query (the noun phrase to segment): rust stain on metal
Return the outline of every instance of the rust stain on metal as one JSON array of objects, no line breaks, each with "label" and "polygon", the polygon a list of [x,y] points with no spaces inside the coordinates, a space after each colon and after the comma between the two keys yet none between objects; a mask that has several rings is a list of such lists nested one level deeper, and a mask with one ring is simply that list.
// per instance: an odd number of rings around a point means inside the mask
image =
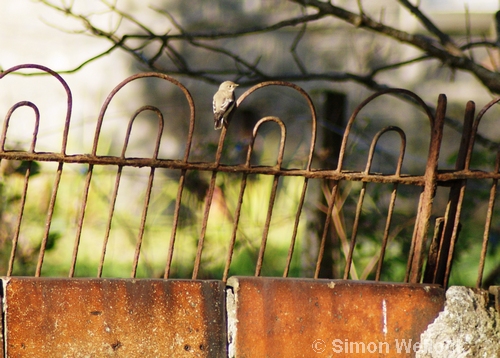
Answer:
[{"label": "rust stain on metal", "polygon": [[[318,353],[328,355],[365,356],[369,352],[381,357],[414,356],[413,344],[419,341],[420,335],[437,316],[444,306],[445,290],[435,285],[381,283],[338,280],[289,279],[271,278],[231,277],[227,283],[233,290],[232,302],[228,301],[229,353],[231,357],[277,357],[314,356]],[[404,344],[408,344],[410,350],[407,355]]]},{"label": "rust stain on metal", "polygon": [[6,287],[6,298],[5,323],[7,335],[6,356],[41,357],[78,357],[101,356],[134,357],[216,357],[225,356],[224,285],[219,281],[104,279],[11,278]]},{"label": "rust stain on metal", "polygon": [[0,312],[2,312],[2,319],[0,319],[0,338],[1,336],[0,343],[0,356],[2,357],[6,357],[5,350],[5,346],[6,338],[5,334],[6,330],[4,325],[5,325],[3,317],[4,309],[5,307],[3,297],[4,297],[5,287],[5,282],[9,280],[7,279],[2,282],[2,286],[0,287],[1,291],[0,300]]}]

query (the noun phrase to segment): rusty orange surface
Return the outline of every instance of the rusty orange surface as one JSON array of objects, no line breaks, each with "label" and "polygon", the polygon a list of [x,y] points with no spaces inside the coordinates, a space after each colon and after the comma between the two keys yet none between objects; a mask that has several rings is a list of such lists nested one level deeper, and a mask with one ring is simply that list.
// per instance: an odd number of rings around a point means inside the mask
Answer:
[{"label": "rusty orange surface", "polygon": [[417,349],[420,335],[444,307],[445,290],[435,285],[400,284],[336,280],[290,279],[276,278],[233,277],[228,280],[227,285],[233,288],[234,296],[230,295],[227,303],[228,315],[229,339],[232,343],[229,348],[230,356],[244,357],[413,357]]},{"label": "rusty orange surface", "polygon": [[[4,331],[5,333],[4,327],[4,323],[2,318],[0,321],[0,338],[1,336],[0,345],[0,357],[6,357],[4,349],[5,343]],[[0,309],[3,314],[4,311],[4,307],[3,300],[0,299]],[[3,292],[3,287],[2,290],[1,292]]]},{"label": "rusty orange surface", "polygon": [[6,307],[5,322],[7,334],[7,357],[14,357],[214,357],[225,356],[225,341],[224,284],[219,281],[204,281],[135,279],[65,279],[43,278],[6,278]]}]

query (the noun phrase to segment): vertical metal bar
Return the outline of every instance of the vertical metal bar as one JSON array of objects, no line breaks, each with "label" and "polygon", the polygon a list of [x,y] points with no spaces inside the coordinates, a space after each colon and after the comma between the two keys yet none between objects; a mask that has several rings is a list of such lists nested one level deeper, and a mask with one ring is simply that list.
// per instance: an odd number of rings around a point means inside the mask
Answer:
[{"label": "vertical metal bar", "polygon": [[[493,179],[492,185],[490,191],[490,195],[488,204],[488,208],[485,225],[483,236],[483,240],[476,284],[478,288],[482,286],[482,282],[488,242],[494,206],[498,181],[497,179]],[[478,114],[474,122],[466,158],[465,163],[465,170],[469,171],[476,136],[480,122],[485,113],[493,106],[500,102],[500,97],[495,99],[494,99],[484,106]],[[495,167],[495,173],[498,173],[500,169],[500,152],[498,150]]]},{"label": "vertical metal bar", "polygon": [[[94,165],[89,163],[89,166],[83,191],[82,202],[79,213],[77,225],[77,229],[73,248],[73,252],[69,275],[69,277],[73,277],[74,275],[83,226],[89,191],[92,178]],[[121,177],[122,167],[119,165],[115,181],[115,185],[111,200],[107,226],[100,259],[97,276],[101,277],[102,273],[106,249],[112,222],[112,218],[114,211],[114,207]],[[132,125],[136,117],[142,112],[146,110],[158,111],[155,107],[145,106],[135,112],[128,124],[127,130],[122,148],[121,159],[125,158],[125,153],[128,146]],[[96,153],[98,144],[99,136],[96,135],[94,142],[92,153],[93,157],[97,155]],[[102,124],[102,119],[101,117],[99,122]],[[101,127],[99,123],[97,127]]]},{"label": "vertical metal bar", "polygon": [[[346,125],[347,96],[343,93],[326,90],[323,94],[325,98],[323,108],[323,121],[322,140],[317,165],[324,170],[330,170],[336,168],[338,164],[338,158],[343,135],[343,131]],[[319,200],[318,204],[312,209],[312,217],[308,221],[303,246],[307,245],[305,251],[305,255],[310,255],[314,249],[320,242],[323,228],[321,224],[325,222],[326,212],[323,208],[328,207],[323,188],[327,187],[330,192],[328,181],[324,179],[318,183],[320,188],[318,198],[311,200]],[[332,278],[337,278],[341,277],[339,264],[341,256],[341,245],[338,233],[334,230],[330,230],[325,241],[325,254],[322,259],[319,277]]]},{"label": "vertical metal bar", "polygon": [[344,274],[343,279],[347,280],[349,275],[352,262],[352,258],[356,242],[357,234],[361,212],[362,207],[366,191],[366,187],[367,183],[363,182],[361,190],[356,209],[352,232],[351,236],[351,240],[344,270]]},{"label": "vertical metal bar", "polygon": [[110,206],[108,215],[108,219],[106,229],[102,246],[100,258],[98,268],[97,277],[102,277],[104,262],[111,229],[112,221],[114,214],[115,205],[120,183],[123,166],[120,165],[117,170],[116,178],[115,179],[115,183],[112,195],[110,202]]},{"label": "vertical metal bar", "polygon": [[[114,187],[110,202],[107,225],[101,251],[101,255],[99,263],[97,277],[101,277],[103,269],[106,251],[113,219],[115,206],[122,174],[123,166],[119,165],[117,171]],[[144,111],[150,110],[156,113],[159,118],[159,127],[157,137],[157,144],[159,147],[158,137],[163,131],[163,118],[161,112],[156,107],[148,106],[144,106],[137,110],[129,121],[120,158],[125,159],[126,150],[127,150],[130,138],[133,122],[138,115]],[[154,153],[157,153],[156,148]]]},{"label": "vertical metal bar", "polygon": [[[237,204],[233,220],[233,228],[229,244],[225,266],[222,279],[224,283],[228,280],[229,271],[232,260],[236,238],[243,201],[243,199],[246,187],[248,174],[244,172],[242,176]],[[248,147],[246,159],[244,167],[249,168],[254,145],[257,133],[257,131],[254,126],[251,140]]]},{"label": "vertical metal bar", "polygon": [[[208,223],[208,219],[214,192],[216,178],[217,176],[217,170],[213,169],[212,174],[207,195],[205,199],[205,207],[203,215],[202,226],[198,242],[196,255],[192,275],[192,279],[197,279],[199,270],[200,269],[202,252]],[[217,168],[220,163],[224,141],[226,134],[227,128],[223,126],[219,140],[214,164]]]},{"label": "vertical metal bar", "polygon": [[[447,288],[454,255],[454,250],[458,234],[460,222],[461,211],[466,188],[467,180],[461,180],[451,186],[449,197],[449,210],[445,218],[445,224],[441,241],[440,251],[443,253],[438,263],[437,272],[435,281]],[[456,171],[464,170],[466,162],[470,139],[474,120],[475,106],[474,102],[469,101],[466,106],[464,121],[463,131],[455,168]]]},{"label": "vertical metal bar", "polygon": [[20,200],[19,211],[18,216],[16,221],[16,225],[12,240],[12,245],[11,252],[9,260],[8,268],[6,276],[11,276],[13,271],[15,257],[17,249],[19,238],[21,226],[22,219],[23,217],[26,200],[28,188],[29,179],[31,171],[31,162],[30,162],[25,175],[23,190]]},{"label": "vertical metal bar", "polygon": [[[315,107],[309,95],[300,87],[293,83],[282,81],[265,81],[251,88],[241,95],[237,100],[236,107],[239,107],[246,98],[256,90],[269,86],[282,86],[292,88],[301,94],[305,99],[309,107],[311,114],[311,140],[309,150],[308,162],[305,170],[310,171],[312,163],[316,141],[317,129],[317,120]],[[307,178],[305,178],[302,194],[296,216],[296,220],[294,226],[287,262],[284,274],[286,276],[288,273],[296,237],[300,216],[302,209],[308,182]],[[238,220],[240,219],[234,218]]]},{"label": "vertical metal bar", "polygon": [[[466,186],[466,180],[461,180],[451,185],[448,203],[444,219],[444,226],[442,232],[442,237],[439,238],[439,244],[437,260],[434,268],[432,277],[425,277],[426,281],[431,280],[427,283],[433,283],[440,284],[446,287],[447,285],[452,263],[455,243],[458,235],[458,230],[462,204]],[[461,140],[456,163],[455,170],[459,171],[465,169],[472,131],[474,119],[475,106],[474,102],[469,101],[466,106],[464,117],[464,122]]]},{"label": "vertical metal bar", "polygon": [[[119,165],[117,171],[115,179],[115,183],[112,195],[110,202],[110,206],[108,215],[108,219],[104,238],[102,246],[100,259],[98,269],[97,277],[101,277],[103,269],[107,247],[113,219],[115,206],[122,174],[123,166]],[[138,114],[142,112],[142,108],[134,114],[128,124],[123,146],[120,158],[124,159],[130,138],[133,123]],[[77,246],[75,244],[75,249]],[[87,185],[86,187],[88,192]]]},{"label": "vertical metal bar", "polygon": [[83,191],[82,200],[79,213],[77,224],[75,239],[73,247],[72,257],[68,276],[73,277],[74,275],[79,246],[80,242],[84,219],[90,185],[92,178],[94,164],[89,164],[89,167],[87,173]]},{"label": "vertical metal bar", "polygon": [[[173,258],[174,249],[179,219],[182,198],[186,177],[186,170],[182,169],[180,175],[174,212],[172,228],[167,255],[167,258],[165,268],[164,279],[168,279],[170,274],[171,266]],[[194,102],[189,91],[184,86],[179,86],[183,91],[188,103],[190,110],[190,116],[188,132],[184,154],[183,163],[187,163],[188,161],[191,148],[195,122],[195,109]]]},{"label": "vertical metal bar", "polygon": [[[498,179],[493,179],[492,184],[490,189],[490,193],[486,218],[483,236],[481,252],[478,270],[478,275],[476,283],[476,288],[481,288],[482,284],[485,262],[486,257],[490,231],[495,203],[496,199],[496,195],[498,183]],[[495,173],[498,173],[500,170],[500,151],[497,151],[496,161],[495,168]]]},{"label": "vertical metal bar", "polygon": [[260,276],[261,271],[264,257],[265,250],[267,242],[268,235],[274,204],[276,196],[277,187],[279,179],[279,176],[275,176],[273,180],[273,184],[267,212],[266,219],[262,236],[257,262],[255,272],[255,276]]},{"label": "vertical metal bar", "polygon": [[[144,234],[147,216],[154,179],[155,167],[151,167],[143,208],[139,230],[131,273],[132,278],[136,277],[137,270]],[[137,110],[130,122],[130,130],[128,131],[126,141],[123,149],[122,156],[125,157],[125,153],[132,125],[132,123],[139,114],[146,110],[153,111],[158,116],[158,129],[153,158],[155,161],[158,157],[159,149],[163,132],[164,124],[164,119],[162,113],[158,108],[151,106],[145,106]]]},{"label": "vertical metal bar", "polygon": [[[211,206],[214,190],[217,173],[214,169],[210,182],[209,187],[205,201],[205,207],[203,215],[202,226],[200,234],[198,241],[197,249],[194,266],[193,268],[192,279],[197,279],[201,263],[201,258],[208,222],[208,218]],[[222,132],[225,128],[223,127]],[[219,141],[219,145],[221,144]]]},{"label": "vertical metal bar", "polygon": [[[248,90],[239,97],[236,103],[236,107],[239,107],[244,100],[251,94],[258,89],[270,86],[278,86],[289,87],[300,93],[305,99],[309,107],[311,114],[311,142],[309,148],[309,155],[306,170],[310,172],[314,154],[314,150],[316,143],[316,136],[317,126],[316,111],[312,100],[307,93],[300,87],[293,83],[282,81],[268,81],[257,84]],[[308,180],[305,178],[302,192],[302,196],[300,200],[293,231],[284,276],[288,274],[289,267],[293,253],[293,249],[297,233],[297,230],[307,187]]]},{"label": "vertical metal bar", "polygon": [[[353,255],[356,244],[357,239],[357,235],[361,213],[362,208],[366,191],[367,183],[363,182],[358,201],[356,208],[355,215],[351,237],[351,241],[349,246],[349,250],[346,259],[346,263],[345,263],[343,279],[346,280],[349,278],[350,271],[352,264]],[[364,174],[368,174],[367,170]]]},{"label": "vertical metal bar", "polygon": [[335,179],[332,183],[332,187],[329,198],[327,198],[328,203],[329,203],[322,236],[319,247],[314,277],[316,280],[319,276],[321,266],[321,262],[324,255],[326,240],[332,219],[332,215],[335,204],[339,181]]},{"label": "vertical metal bar", "polygon": [[439,250],[441,243],[441,239],[443,234],[445,218],[443,217],[439,217],[435,219],[434,231],[429,248],[427,258],[426,267],[424,272],[423,283],[433,283],[437,267],[439,254]]},{"label": "vertical metal bar", "polygon": [[[408,256],[407,265],[405,273],[404,283],[408,283],[410,279],[410,274],[413,260],[414,256],[415,240],[414,241],[415,229],[413,235],[410,245]],[[415,227],[416,227],[418,220],[418,215],[420,212],[423,204],[424,192],[424,188],[422,188],[422,190],[420,194],[417,208],[417,212],[415,220]]]},{"label": "vertical metal bar", "polygon": [[429,152],[426,170],[424,176],[425,180],[425,184],[421,198],[422,204],[418,213],[414,233],[412,240],[413,244],[413,250],[409,278],[409,283],[419,283],[421,279],[423,261],[426,237],[428,232],[430,218],[432,209],[433,199],[435,194],[437,170],[438,161],[443,132],[444,119],[446,111],[446,95],[439,95],[435,119],[431,131],[431,136]]},{"label": "vertical metal bar", "polygon": [[[132,81],[143,78],[159,78],[170,82],[180,88],[183,92],[187,100],[191,112],[188,137],[184,158],[184,162],[187,162],[191,145],[194,126],[195,111],[194,108],[194,102],[191,95],[185,86],[175,79],[165,74],[154,72],[146,72],[131,76],[119,83],[110,93],[107,97],[102,106],[98,118],[94,138],[91,155],[96,156],[98,144],[104,116],[111,101],[120,89]],[[173,230],[170,242],[169,254],[169,258],[166,265],[168,268],[165,272],[165,278],[167,278],[172,256],[178,220],[178,217],[184,180],[185,170],[182,171],[177,198]],[[103,261],[105,252],[101,253]],[[102,267],[98,270],[102,272]],[[106,242],[102,245],[107,245]]]},{"label": "vertical metal bar", "polygon": [[284,272],[282,277],[287,277],[289,273],[290,268],[297,236],[299,223],[307,190],[308,184],[308,180],[309,179],[305,178],[303,183],[301,195],[296,213],[292,235],[292,236],[288,252],[287,259]]},{"label": "vertical metal bar", "polygon": [[[17,217],[15,230],[13,235],[11,252],[8,265],[7,276],[11,276],[12,274],[14,263],[20,232],[21,226],[26,200],[29,182],[29,178],[31,174],[31,169],[32,163],[30,160],[27,170],[25,174],[23,190],[21,196],[18,217]],[[27,106],[33,109],[35,113],[35,123],[29,152],[33,154],[35,150],[39,126],[40,115],[37,106],[31,102],[23,101],[16,104],[10,108],[6,116],[0,141],[0,148],[2,152],[5,151],[5,146],[7,130],[12,114],[16,109],[22,106]]]},{"label": "vertical metal bar", "polygon": [[[434,118],[429,108],[421,98],[412,92],[407,90],[395,88],[396,89],[389,89],[378,92],[370,96],[357,106],[353,112],[347,123],[342,142],[339,155],[339,162],[336,171],[339,172],[342,170],[348,138],[350,133],[350,130],[357,116],[362,109],[374,99],[385,94],[396,94],[406,96],[410,98],[419,105],[421,106],[426,113],[431,125],[431,132],[432,134],[435,127]],[[321,260],[324,250],[324,243],[326,235],[326,231],[329,226],[328,222],[331,218],[331,212],[335,204],[331,202],[327,214],[327,221],[325,224],[325,228],[321,244],[320,245],[320,252],[318,256],[318,260]],[[338,181],[332,189],[332,194],[337,191]],[[410,267],[410,260],[413,254],[413,248],[410,253],[410,258],[407,266]],[[319,274],[318,262],[315,277]],[[414,240],[412,240],[412,247],[414,247]],[[409,267],[408,267],[406,276],[408,276]],[[421,207],[419,202],[419,212]]]},{"label": "vertical metal bar", "polygon": [[[385,133],[391,131],[396,131],[400,136],[402,140],[401,141],[400,153],[396,170],[396,175],[400,174],[404,154],[405,142],[405,137],[404,133],[400,128],[392,126],[388,126],[376,133],[371,143],[368,155],[366,166],[363,174],[368,175],[371,169],[376,146],[381,136]],[[344,279],[348,279],[352,263],[353,254],[356,243],[357,233],[359,226],[359,222],[367,184],[368,183],[364,182],[361,189],[356,210],[352,233],[351,236],[351,241],[344,270]],[[395,194],[393,194],[393,198],[391,200],[391,204],[386,222],[386,226],[383,239],[383,251],[387,243],[388,232],[390,225],[390,219],[392,215],[392,212],[395,199]],[[382,261],[383,259],[383,253],[382,255]]]},{"label": "vertical metal bar", "polygon": [[[72,105],[72,96],[70,88],[60,75],[47,67],[34,64],[25,64],[21,65],[18,65],[0,73],[0,79],[10,73],[23,69],[31,68],[40,70],[48,73],[57,79],[64,88],[67,96],[67,107],[62,142],[61,153],[65,155],[68,134],[71,117]],[[56,199],[64,162],[59,162],[55,180],[49,204],[45,227],[45,229],[40,248],[35,275],[40,277],[47,242]],[[3,144],[5,140],[3,137]]]},{"label": "vertical metal bar", "polygon": [[[255,276],[259,276],[261,272],[267,241],[274,205],[277,192],[277,188],[280,177],[281,176],[275,175],[273,180],[273,184],[270,197],[264,228],[255,271]],[[254,129],[254,136],[255,136],[261,124],[262,124],[268,121],[273,121],[277,123],[280,127],[280,133],[281,135],[280,140],[280,144],[277,161],[276,169],[281,169],[284,153],[286,137],[286,128],[284,124],[281,120],[276,117],[265,117],[260,120],[256,125]]]},{"label": "vertical metal bar", "polygon": [[[222,280],[225,282],[227,281],[234,251],[234,249],[239,222],[243,200],[244,193],[246,188],[247,178],[248,177],[247,173],[243,173],[240,188],[238,199],[233,221],[233,228],[229,244],[227,256]],[[248,166],[249,162],[247,158],[246,166]],[[249,148],[248,152],[251,153],[251,149]]]},{"label": "vertical metal bar", "polygon": [[133,263],[131,273],[131,278],[135,278],[136,276],[139,258],[144,235],[145,226],[146,222],[147,214],[149,206],[154,177],[155,169],[156,168],[152,167],[150,172],[148,184],[144,202],[139,231],[135,250]]},{"label": "vertical metal bar", "polygon": [[[69,277],[73,277],[75,272],[78,251],[80,243],[88,197],[90,186],[92,179],[94,164],[89,164],[83,190],[82,199],[77,221],[76,233],[73,246],[73,250],[69,273]],[[130,81],[126,80],[121,82],[107,97],[103,105],[100,110],[97,121],[91,153],[92,158],[97,156],[97,149],[104,116],[111,100],[118,91],[121,88]]]},{"label": "vertical metal bar", "polygon": [[53,216],[57,195],[61,177],[63,168],[63,162],[59,162],[54,182],[51,196],[50,200],[45,224],[45,228],[41,243],[39,253],[35,274],[35,277],[40,277],[47,243]]},{"label": "vertical metal bar", "polygon": [[398,184],[394,182],[393,187],[391,194],[386,223],[383,236],[382,243],[375,276],[375,282],[380,280],[385,254],[388,242],[390,228],[392,220],[395,204],[397,196]]},{"label": "vertical metal bar", "polygon": [[171,233],[171,237],[169,243],[169,248],[167,254],[167,258],[165,268],[164,279],[168,279],[170,275],[171,266],[173,258],[174,248],[177,231],[179,220],[180,211],[183,191],[185,183],[186,173],[186,169],[181,170],[181,174],[179,180],[178,189],[176,199],[176,201],[173,218],[173,224]]},{"label": "vertical metal bar", "polygon": [[[393,187],[391,194],[389,206],[384,231],[380,253],[377,265],[375,280],[378,281],[380,280],[386,248],[388,243],[389,233],[392,221],[395,204],[397,196],[398,184],[397,182],[394,182]],[[400,145],[400,149],[395,174],[396,177],[400,177],[403,162],[406,148],[406,136],[403,130],[397,127],[388,127],[387,130],[396,131],[400,136],[401,141]]]}]

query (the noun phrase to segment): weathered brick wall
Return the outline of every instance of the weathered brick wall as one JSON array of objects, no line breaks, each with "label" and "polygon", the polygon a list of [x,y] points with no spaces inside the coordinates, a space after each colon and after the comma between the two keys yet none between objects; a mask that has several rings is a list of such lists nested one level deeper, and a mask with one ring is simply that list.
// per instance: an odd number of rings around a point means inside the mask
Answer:
[{"label": "weathered brick wall", "polygon": [[376,352],[381,357],[414,356],[414,344],[419,341],[420,335],[442,310],[444,302],[444,290],[436,286],[333,280],[294,279],[249,277],[231,277],[226,285],[221,281],[203,280],[35,278],[12,277],[3,279],[3,355],[10,357],[224,357],[228,355],[238,357],[293,357],[370,356]]}]

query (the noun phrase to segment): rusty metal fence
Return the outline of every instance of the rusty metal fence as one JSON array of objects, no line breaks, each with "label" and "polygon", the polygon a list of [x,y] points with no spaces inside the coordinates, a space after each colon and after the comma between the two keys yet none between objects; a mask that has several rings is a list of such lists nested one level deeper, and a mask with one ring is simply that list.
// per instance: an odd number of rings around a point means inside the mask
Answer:
[{"label": "rusty metal fence", "polygon": [[[208,187],[205,193],[191,276],[192,280],[199,278],[203,254],[209,244],[205,242],[210,215],[217,192],[217,178],[225,173],[238,181],[237,199],[231,211],[232,229],[227,237],[222,281],[229,278],[235,247],[242,238],[238,236],[242,207],[249,180],[255,176],[272,178],[269,199],[259,205],[266,212],[254,265],[254,276],[261,276],[278,190],[285,177],[295,177],[301,180],[292,222],[283,276],[288,277],[300,232],[299,227],[305,219],[303,213],[311,180],[328,182],[326,217],[317,242],[313,278],[320,278],[320,268],[325,255],[329,254],[325,248],[337,214],[337,201],[342,183],[361,182],[350,230],[349,248],[344,252],[343,278],[349,280],[363,219],[362,213],[367,187],[375,183],[391,186],[389,203],[383,230],[380,234],[374,279],[379,281],[384,268],[384,258],[394,224],[393,215],[401,186],[418,187],[420,191],[406,267],[404,282],[416,283],[420,282],[435,283],[447,286],[460,230],[460,221],[468,181],[477,179],[489,183],[490,188],[484,227],[476,286],[481,287],[493,217],[500,163],[498,154],[492,171],[472,170],[470,166],[476,136],[480,122],[486,112],[500,100],[494,99],[476,115],[474,103],[469,102],[466,107],[461,141],[454,170],[439,170],[438,165],[444,127],[447,101],[445,95],[440,95],[435,113],[414,93],[401,89],[386,90],[370,96],[357,107],[348,120],[342,139],[337,167],[332,170],[313,168],[315,153],[317,125],[316,111],[310,96],[297,85],[286,82],[263,82],[247,90],[237,99],[237,108],[252,94],[262,88],[272,86],[282,86],[297,91],[307,105],[310,113],[310,136],[307,159],[304,168],[286,168],[283,162],[287,130],[282,120],[274,116],[266,116],[259,120],[253,130],[243,163],[234,165],[221,164],[221,156],[227,145],[226,137],[227,129],[223,127],[215,154],[215,160],[210,162],[196,162],[190,160],[195,124],[195,108],[193,99],[188,89],[175,79],[160,73],[142,73],[129,77],[115,87],[105,101],[98,116],[91,151],[86,154],[68,154],[67,149],[73,102],[70,88],[60,75],[41,65],[20,65],[0,73],[0,80],[13,72],[29,69],[45,72],[57,79],[64,89],[67,97],[67,107],[60,152],[37,152],[37,142],[40,114],[37,105],[28,101],[17,102],[6,113],[0,139],[0,161],[4,164],[19,161],[24,163],[23,182],[15,208],[16,214],[12,231],[7,239],[11,246],[5,276],[13,275],[20,260],[18,247],[26,214],[25,206],[36,163],[45,162],[55,163],[55,174],[41,234],[33,276],[41,276],[47,249],[49,245],[54,213],[57,209],[61,178],[67,167],[76,164],[85,166],[85,178],[82,191],[72,194],[81,198],[75,221],[75,235],[72,245],[68,276],[74,277],[86,215],[90,189],[97,168],[107,167],[114,170],[114,183],[108,196],[109,206],[107,213],[101,213],[106,228],[101,247],[93,248],[99,259],[96,277],[102,277],[105,260],[111,249],[108,243],[115,213],[115,207],[123,171],[129,167],[146,168],[149,172],[131,266],[131,277],[135,277],[145,240],[148,215],[158,170],[167,169],[176,173],[177,184],[170,232],[163,235],[167,249],[164,253],[164,279],[172,277],[172,262],[176,255],[180,220],[186,185],[191,172],[209,173]],[[104,118],[110,102],[122,88],[133,81],[151,77],[165,80],[176,86],[184,94],[190,109],[188,130],[182,159],[165,159],[158,156],[164,128],[163,113],[156,107],[147,105],[138,109],[129,119],[120,156],[99,155],[97,150]],[[365,167],[362,171],[344,170],[346,150],[353,125],[360,111],[377,97],[394,94],[407,96],[420,106],[428,120],[430,128],[430,142],[424,175],[415,175],[403,173],[403,162],[407,144],[405,132],[395,125],[382,128],[371,141]],[[157,132],[152,157],[127,157],[126,152],[135,119],[144,112],[153,112],[157,119]],[[262,125],[270,121],[279,127],[280,137],[278,154],[275,165],[265,166],[252,164],[255,143]],[[7,148],[8,131],[12,116],[21,106],[33,110],[35,121],[29,150]],[[372,165],[377,145],[386,133],[396,133],[401,140],[395,172],[382,174],[373,172]],[[437,188],[449,190],[446,210],[436,222],[434,231],[432,214],[433,202]]]}]

